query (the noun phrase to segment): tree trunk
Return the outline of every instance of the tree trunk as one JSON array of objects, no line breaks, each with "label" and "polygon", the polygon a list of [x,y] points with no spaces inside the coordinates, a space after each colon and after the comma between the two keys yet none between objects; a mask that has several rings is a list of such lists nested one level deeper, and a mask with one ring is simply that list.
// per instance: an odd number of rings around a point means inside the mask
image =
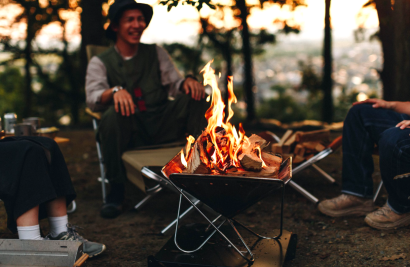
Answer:
[{"label": "tree trunk", "polygon": [[103,25],[102,4],[107,1],[101,0],[86,0],[81,2],[82,11],[81,16],[81,33],[82,39],[80,55],[81,55],[81,69],[82,77],[85,77],[88,62],[86,52],[86,46],[91,44],[96,45],[105,45],[105,31]]},{"label": "tree trunk", "polygon": [[410,5],[409,1],[395,1],[393,6],[390,1],[380,0],[375,0],[379,21],[380,30],[379,31],[379,37],[381,41],[384,61],[383,64],[383,69],[380,74],[383,85],[383,99],[390,101],[400,100],[405,101],[410,101],[410,63],[408,59],[410,58],[410,19],[408,15],[410,12]]},{"label": "tree trunk", "polygon": [[383,85],[383,98],[386,100],[393,100],[394,98],[395,79],[394,78],[394,68],[395,64],[394,47],[392,40],[394,40],[393,11],[391,8],[391,2],[383,0],[375,0],[378,15],[379,23],[379,37],[382,45],[383,57],[383,69],[380,73],[380,77],[382,81]]},{"label": "tree trunk", "polygon": [[245,0],[237,0],[236,3],[240,11],[241,24],[242,28],[242,43],[243,41],[242,47],[244,62],[244,92],[245,98],[247,105],[247,121],[253,121],[256,117],[255,111],[254,94],[252,89],[254,84],[253,79],[252,56],[252,52],[250,42],[250,37],[249,28],[247,22],[248,11]]},{"label": "tree trunk", "polygon": [[394,72],[395,76],[395,83],[393,100],[399,100],[410,101],[410,15],[410,2],[402,0],[403,1],[395,1],[394,10],[395,15],[394,16],[395,21],[394,26],[394,35],[395,33],[393,44],[394,44],[395,60],[395,67]]},{"label": "tree trunk", "polygon": [[331,75],[332,75],[332,48],[331,29],[331,25],[330,10],[331,0],[325,0],[326,4],[325,11],[325,19],[324,40],[324,44],[323,57],[324,61],[323,72],[323,79],[322,84],[323,94],[323,107],[322,111],[323,121],[331,123],[333,118],[333,106],[332,89],[333,83]]},{"label": "tree trunk", "polygon": [[25,8],[26,18],[27,16],[26,42],[26,46],[24,51],[25,57],[25,80],[24,101],[25,105],[23,111],[23,116],[28,118],[31,114],[32,104],[32,96],[33,94],[31,85],[32,81],[32,75],[31,77],[30,67],[32,64],[32,41],[34,38],[34,32],[32,28],[33,20],[34,18],[31,16],[29,8]]}]

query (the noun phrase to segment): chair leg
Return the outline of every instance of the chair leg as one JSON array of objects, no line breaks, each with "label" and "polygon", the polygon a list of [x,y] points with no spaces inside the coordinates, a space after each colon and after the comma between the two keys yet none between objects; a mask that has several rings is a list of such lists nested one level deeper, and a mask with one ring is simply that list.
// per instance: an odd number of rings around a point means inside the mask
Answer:
[{"label": "chair leg", "polygon": [[76,211],[77,205],[76,207],[76,202],[74,199],[70,204],[67,209],[67,213],[70,214]]},{"label": "chair leg", "polygon": [[382,180],[379,184],[377,189],[375,193],[373,198],[373,202],[374,202],[376,201],[379,194],[383,185],[383,181]]},{"label": "chair leg", "polygon": [[315,164],[312,164],[311,166],[318,171],[321,175],[332,183],[335,184],[336,182],[334,178],[332,177],[322,169]]},{"label": "chair leg", "polygon": [[144,205],[154,196],[161,191],[162,191],[163,188],[162,187],[158,187],[155,191],[150,192],[146,197],[134,206],[134,209],[137,210],[139,209]]},{"label": "chair leg", "polygon": [[[105,184],[106,178],[105,172],[104,161],[102,154],[100,142],[96,141],[97,152],[99,161],[99,164],[101,176],[102,194],[103,205],[105,203],[106,193],[106,188]],[[97,130],[98,126],[97,120],[94,117],[93,122],[93,126],[94,130]],[[105,182],[102,182],[103,181]]]},{"label": "chair leg", "polygon": [[318,199],[303,188],[293,181],[291,179],[288,183],[289,185],[305,197],[309,200],[315,204],[316,204],[320,201]]}]

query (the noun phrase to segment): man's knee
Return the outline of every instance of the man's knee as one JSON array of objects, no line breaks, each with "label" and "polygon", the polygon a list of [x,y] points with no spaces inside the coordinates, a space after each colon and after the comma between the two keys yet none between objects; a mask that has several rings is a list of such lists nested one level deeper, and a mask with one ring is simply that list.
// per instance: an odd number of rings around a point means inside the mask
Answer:
[{"label": "man's knee", "polygon": [[393,127],[386,130],[381,134],[378,146],[379,146],[379,150],[381,155],[385,153],[382,152],[391,151],[396,151],[405,149],[406,150],[410,150],[410,139],[409,135],[410,133],[410,129],[404,129],[402,130],[398,127]]},{"label": "man's knee", "polygon": [[[101,121],[100,120],[98,131],[100,136],[109,136],[116,135],[120,129],[121,128],[122,120],[124,120],[120,114],[116,112],[114,106],[112,106],[106,110],[102,116]],[[125,117],[129,119],[131,117]]]},{"label": "man's knee", "polygon": [[366,112],[370,112],[375,109],[369,104],[358,104],[360,105],[355,105],[350,108],[348,113],[346,117],[346,120],[348,120],[348,118],[353,117],[361,116],[361,115]]}]

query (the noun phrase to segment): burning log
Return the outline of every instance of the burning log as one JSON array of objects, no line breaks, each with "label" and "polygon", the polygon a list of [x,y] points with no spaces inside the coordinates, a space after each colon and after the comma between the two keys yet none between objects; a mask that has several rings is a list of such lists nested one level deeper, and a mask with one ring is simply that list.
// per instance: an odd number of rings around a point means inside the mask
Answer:
[{"label": "burning log", "polygon": [[[211,85],[212,89],[212,101],[209,109],[206,111],[205,116],[208,121],[208,125],[197,140],[190,136],[187,143],[186,151],[187,157],[182,151],[165,166],[162,171],[168,178],[170,174],[177,172],[184,172],[198,174],[224,174],[253,177],[277,177],[282,158],[268,153],[262,152],[265,148],[269,149],[267,141],[258,135],[246,136],[241,124],[238,131],[229,121],[233,114],[231,104],[237,101],[233,91],[232,76],[228,80],[228,103],[224,103],[219,89],[218,90],[215,72],[210,67],[210,62],[204,69],[204,85]],[[284,145],[286,140],[291,136],[292,132],[288,132],[280,145]],[[229,113],[225,115],[225,110]]]},{"label": "burning log", "polygon": [[266,140],[254,134],[248,139],[248,144],[242,146],[242,154],[240,154],[238,158],[242,166],[245,170],[257,171],[261,171],[262,170],[263,162],[261,157],[262,153],[262,150],[268,145]]},{"label": "burning log", "polygon": [[210,171],[202,160],[201,158],[200,147],[203,145],[199,145],[199,142],[195,142],[195,144],[190,153],[188,162],[187,163],[187,167],[186,169],[187,173],[206,174],[210,173]]}]

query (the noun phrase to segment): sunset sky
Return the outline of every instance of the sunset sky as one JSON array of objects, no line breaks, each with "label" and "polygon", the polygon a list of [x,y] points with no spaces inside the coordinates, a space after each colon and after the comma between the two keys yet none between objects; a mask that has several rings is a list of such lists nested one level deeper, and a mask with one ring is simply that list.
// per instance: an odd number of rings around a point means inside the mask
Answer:
[{"label": "sunset sky", "polygon": [[[189,43],[194,42],[199,26],[196,22],[199,16],[195,8],[188,6],[179,6],[167,12],[166,7],[159,5],[155,5],[156,0],[143,0],[142,2],[150,4],[154,6],[154,17],[149,27],[144,34],[143,41],[148,42],[184,42]],[[301,33],[297,36],[291,36],[286,38],[301,40],[319,40],[323,38],[324,16],[325,7],[324,0],[307,0],[308,7],[298,8],[293,16],[296,22],[301,25]],[[357,28],[357,16],[361,8],[368,0],[333,0],[331,7],[331,14],[333,30],[333,38],[340,39],[353,38],[352,31]],[[259,28],[263,27],[275,33],[276,29],[272,22],[277,18],[290,18],[291,15],[287,12],[283,12],[277,5],[267,6],[262,10],[255,8],[251,10],[251,15],[248,20],[249,24],[251,28]],[[368,9],[364,11],[368,17],[365,28],[374,28],[378,27],[377,11]],[[201,12],[202,17],[216,13],[205,6]],[[232,20],[226,19],[226,26],[231,27],[237,25]],[[192,22],[180,22],[184,20]],[[259,2],[254,0],[255,4]],[[251,3],[251,1],[246,2]]]},{"label": "sunset sky", "polygon": [[[205,5],[199,14],[194,7],[180,5],[167,13],[167,7],[158,4],[159,0],[142,0],[138,2],[148,3],[154,7],[154,16],[149,26],[146,30],[142,38],[142,42],[153,43],[163,43],[180,42],[190,44],[195,43],[199,27],[198,18],[200,15],[204,17],[210,16],[212,22],[220,27],[225,27],[230,28],[238,26],[238,22],[233,20],[229,10],[226,11],[224,20],[218,20],[215,15],[215,11],[210,9]],[[278,5],[271,5],[267,4],[263,10],[256,8],[251,8],[251,14],[248,20],[249,25],[253,29],[264,28],[274,33],[277,29],[273,22],[276,19],[293,19],[293,22],[301,26],[301,34],[282,37],[282,39],[298,41],[299,40],[321,40],[323,36],[324,14],[324,0],[306,0],[308,7],[300,7],[292,14],[284,9],[281,10]],[[357,28],[358,23],[357,16],[360,11],[362,6],[367,0],[332,0],[331,13],[334,39],[353,39],[352,31]],[[67,33],[70,41],[74,44],[79,44],[81,40],[80,35],[80,21],[78,12],[64,12],[64,17],[69,19],[67,23]],[[44,28],[41,32],[38,39],[42,43],[52,43],[53,39],[61,38],[61,29],[56,22]],[[375,10],[370,9],[366,9],[365,14],[368,18],[365,24],[365,28],[377,28],[378,24],[377,14]],[[0,16],[6,16],[11,17],[19,12],[19,9],[12,7],[2,7],[0,10]],[[16,38],[24,38],[24,34],[25,24],[15,26],[12,32],[12,36]],[[246,2],[258,5],[259,0],[249,0]],[[231,0],[218,0],[218,3],[230,3]],[[108,4],[104,7],[108,11]]]}]

